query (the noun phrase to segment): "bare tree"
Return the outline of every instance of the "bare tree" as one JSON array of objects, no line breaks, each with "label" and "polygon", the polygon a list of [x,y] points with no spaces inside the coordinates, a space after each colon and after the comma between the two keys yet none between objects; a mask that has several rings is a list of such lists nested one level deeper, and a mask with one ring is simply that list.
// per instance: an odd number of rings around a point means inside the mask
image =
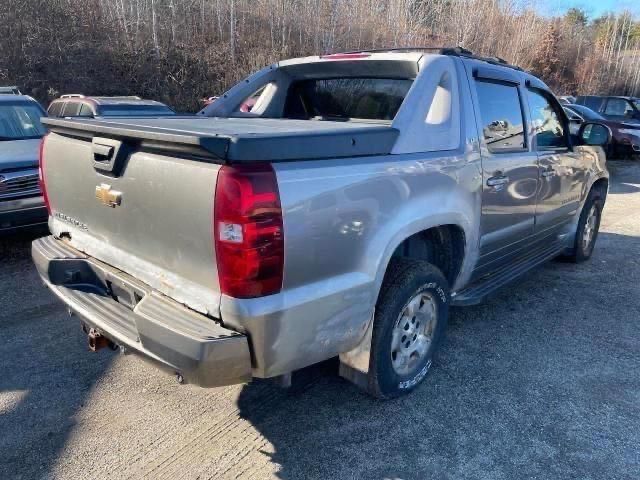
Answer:
[{"label": "bare tree", "polygon": [[540,74],[558,93],[623,93],[640,95],[640,21],[627,11],[606,15],[589,22],[584,12],[572,8],[561,18],[539,15],[533,0],[12,0],[0,2],[0,83],[16,83],[45,103],[59,92],[83,92],[91,94],[137,94],[166,101],[182,109],[197,109],[200,97],[219,93],[254,70],[284,57],[327,53],[334,51],[404,45],[460,45],[482,55],[498,56]]}]

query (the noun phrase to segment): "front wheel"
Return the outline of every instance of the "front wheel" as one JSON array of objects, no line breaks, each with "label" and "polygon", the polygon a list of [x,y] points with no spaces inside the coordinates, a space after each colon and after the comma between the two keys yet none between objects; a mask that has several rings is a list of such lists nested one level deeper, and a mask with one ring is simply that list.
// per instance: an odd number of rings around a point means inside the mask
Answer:
[{"label": "front wheel", "polygon": [[442,340],[448,319],[449,301],[449,286],[441,272],[434,266],[426,262],[399,258],[392,259],[376,307],[372,335],[372,343],[368,381],[368,390],[373,396],[384,399],[396,397],[411,391],[425,378],[432,364],[433,358]]},{"label": "front wheel", "polygon": [[579,219],[574,245],[571,253],[567,258],[572,261],[578,263],[588,260],[591,256],[593,252],[599,230],[602,212],[603,203],[597,191],[592,191],[589,196],[584,206]]}]

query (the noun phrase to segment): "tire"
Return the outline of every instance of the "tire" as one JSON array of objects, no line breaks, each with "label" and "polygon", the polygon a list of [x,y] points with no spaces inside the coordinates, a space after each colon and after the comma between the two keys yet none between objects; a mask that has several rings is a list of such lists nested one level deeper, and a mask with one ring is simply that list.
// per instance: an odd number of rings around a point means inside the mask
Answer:
[{"label": "tire", "polygon": [[408,393],[423,381],[431,367],[434,356],[443,338],[447,323],[450,299],[449,285],[441,272],[435,267],[427,262],[400,258],[391,260],[376,306],[373,327],[369,371],[367,380],[369,393],[378,398],[385,399],[397,397]]},{"label": "tire", "polygon": [[[577,228],[573,247],[568,255],[564,256],[565,259],[575,263],[580,263],[589,259],[592,255],[598,235],[603,206],[603,202],[599,193],[597,190],[592,190],[589,195],[581,212]],[[585,239],[585,234],[589,228],[592,232],[588,244]],[[591,215],[595,215],[594,219],[590,221]]]}]

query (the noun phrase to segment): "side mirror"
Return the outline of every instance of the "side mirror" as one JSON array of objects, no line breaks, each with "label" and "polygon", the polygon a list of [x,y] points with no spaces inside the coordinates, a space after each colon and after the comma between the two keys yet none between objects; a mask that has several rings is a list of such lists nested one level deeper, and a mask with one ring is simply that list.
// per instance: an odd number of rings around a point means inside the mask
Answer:
[{"label": "side mirror", "polygon": [[583,141],[585,145],[598,146],[604,147],[610,143],[612,136],[611,130],[604,124],[593,122],[585,122],[581,127],[578,133],[579,138]]}]

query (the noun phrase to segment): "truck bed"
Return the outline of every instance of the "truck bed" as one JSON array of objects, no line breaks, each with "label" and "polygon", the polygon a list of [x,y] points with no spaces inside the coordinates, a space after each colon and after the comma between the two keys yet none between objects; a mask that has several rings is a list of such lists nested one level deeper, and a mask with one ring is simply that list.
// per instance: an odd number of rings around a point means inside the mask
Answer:
[{"label": "truck bed", "polygon": [[126,141],[130,139],[140,143],[141,147],[175,151],[182,149],[189,152],[203,154],[218,163],[252,161],[280,161],[378,155],[389,154],[399,133],[397,129],[385,124],[353,122],[250,118],[224,118],[176,117],[178,118],[75,119],[43,118],[43,122],[54,132],[92,138],[96,134]]}]

